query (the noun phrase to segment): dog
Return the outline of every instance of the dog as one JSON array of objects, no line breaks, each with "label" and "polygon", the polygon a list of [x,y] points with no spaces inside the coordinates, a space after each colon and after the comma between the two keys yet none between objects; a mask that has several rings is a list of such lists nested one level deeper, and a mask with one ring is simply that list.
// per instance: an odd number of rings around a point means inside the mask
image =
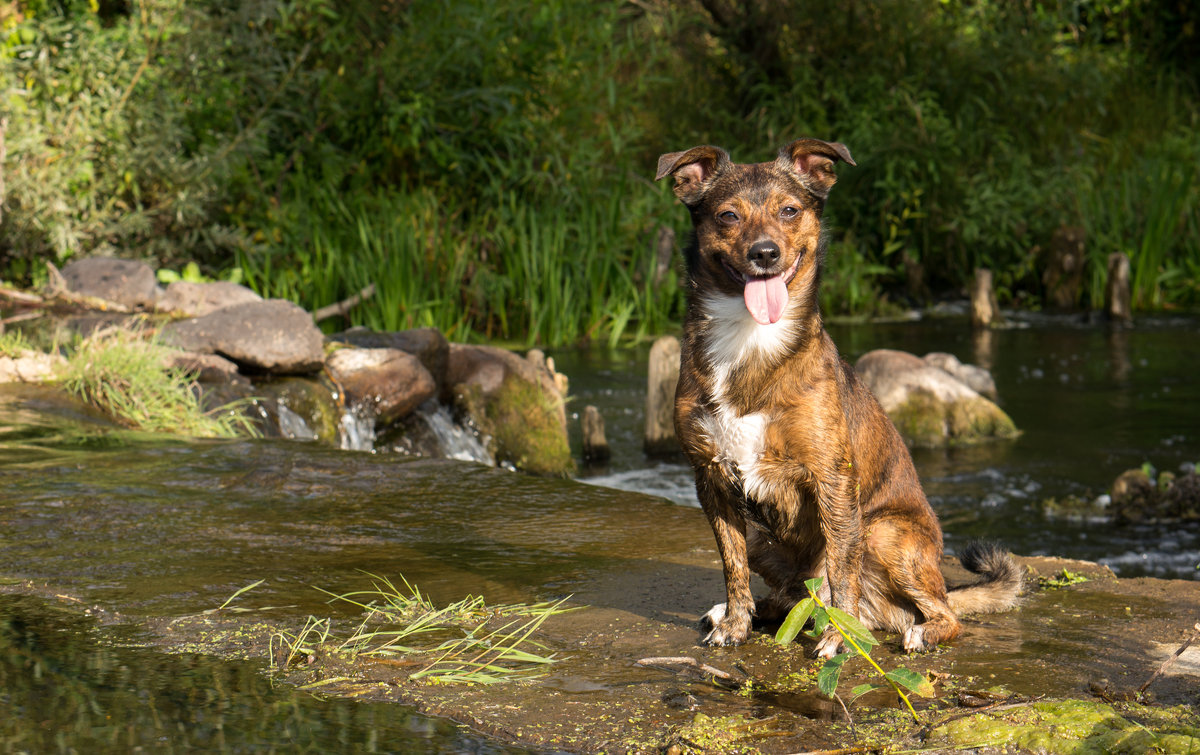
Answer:
[{"label": "dog", "polygon": [[[1011,555],[994,545],[971,544],[960,557],[964,567],[982,577],[977,583],[948,591],[939,564],[944,549],[940,524],[924,494],[907,447],[877,401],[839,354],[822,324],[817,290],[827,245],[822,223],[823,206],[836,179],[834,163],[856,164],[842,143],[801,138],[782,148],[774,162],[734,164],[724,149],[705,145],[659,157],[656,180],[673,177],[674,192],[690,212],[694,232],[685,252],[687,300],[675,410],[676,433],[694,472],[698,498],[714,532],[724,571],[727,598],[704,616],[707,646],[736,645],[748,640],[753,618],[778,621],[806,594],[805,580],[822,576],[821,599],[861,620],[867,628],[898,633],[906,652],[931,649],[961,634],[960,614],[1001,611],[1014,605],[1023,580]],[[814,654],[828,659],[840,651],[840,636],[830,626],[819,639]],[[762,575],[771,592],[756,603],[750,589],[750,569]]]}]

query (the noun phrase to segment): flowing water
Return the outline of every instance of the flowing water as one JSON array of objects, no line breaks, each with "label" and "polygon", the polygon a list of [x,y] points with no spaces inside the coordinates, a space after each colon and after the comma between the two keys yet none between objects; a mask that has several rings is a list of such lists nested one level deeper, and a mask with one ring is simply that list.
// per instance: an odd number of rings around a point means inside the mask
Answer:
[{"label": "flowing water", "polygon": [[[269,683],[262,659],[234,663],[200,655],[169,655],[143,646],[138,628],[143,622],[211,610],[251,581],[266,581],[239,600],[247,606],[279,606],[275,615],[296,621],[337,612],[313,586],[339,593],[364,588],[363,571],[410,579],[440,605],[476,593],[495,603],[553,599],[577,591],[598,571],[648,571],[669,585],[673,569],[644,555],[710,545],[695,517],[690,473],[679,459],[647,459],[640,450],[647,349],[625,352],[583,351],[554,353],[559,370],[570,376],[575,411],[594,403],[604,413],[614,457],[607,468],[581,472],[593,485],[533,478],[473,462],[411,458],[398,453],[340,450],[319,442],[283,439],[195,442],[131,433],[45,388],[0,386],[0,590],[0,624],[0,732],[9,749],[29,751],[230,750],[433,752],[511,752],[468,730],[397,705],[325,700]],[[1196,523],[1118,528],[1101,521],[1048,518],[1039,503],[1049,497],[1100,495],[1120,472],[1149,460],[1161,470],[1200,460],[1200,353],[1196,320],[1142,320],[1128,332],[1046,318],[975,341],[959,320],[831,328],[836,342],[850,360],[875,347],[947,352],[993,369],[1003,405],[1024,433],[1016,441],[914,455],[926,489],[944,524],[951,550],[971,538],[988,536],[1025,555],[1045,554],[1102,560],[1120,573],[1195,578],[1200,546]],[[418,420],[449,456],[487,461],[476,440],[429,406]],[[343,446],[367,449],[375,430],[357,418],[342,419]],[[589,604],[620,608],[628,596],[588,596]],[[62,610],[63,604],[86,607],[89,617]]]},{"label": "flowing water", "polygon": [[[921,355],[938,350],[992,370],[1002,406],[1023,432],[1017,440],[948,450],[916,450],[913,455],[928,495],[943,522],[950,551],[972,538],[991,538],[1024,555],[1051,555],[1101,561],[1123,576],[1151,575],[1190,579],[1200,578],[1200,522],[1116,526],[1103,521],[1048,517],[1042,502],[1074,495],[1090,501],[1105,493],[1119,473],[1150,461],[1157,469],[1177,471],[1181,464],[1200,463],[1200,321],[1188,318],[1142,318],[1134,329],[1119,330],[1062,317],[1027,317],[1016,327],[973,335],[960,319],[829,327],[832,337],[848,362],[875,348],[896,348]],[[647,352],[630,354],[557,354],[556,362],[571,378],[574,412],[594,403],[603,414],[614,457],[606,467],[585,470],[581,477],[590,483],[652,493],[686,505],[697,506],[690,471],[681,459],[648,459],[640,452]]]}]

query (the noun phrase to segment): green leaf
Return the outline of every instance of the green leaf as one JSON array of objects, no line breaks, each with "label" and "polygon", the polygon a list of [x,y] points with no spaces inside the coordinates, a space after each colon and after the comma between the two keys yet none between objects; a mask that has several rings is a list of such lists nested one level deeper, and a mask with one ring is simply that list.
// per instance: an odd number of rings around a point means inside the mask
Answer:
[{"label": "green leaf", "polygon": [[934,688],[932,682],[925,676],[904,667],[900,667],[886,673],[885,676],[897,684],[923,697],[934,697]]},{"label": "green leaf", "polygon": [[827,610],[832,621],[836,623],[839,627],[866,651],[880,643],[859,620],[838,608],[830,606]]},{"label": "green leaf", "polygon": [[874,683],[868,682],[854,687],[851,691],[851,699],[855,699],[860,696],[868,692],[887,687],[890,688],[889,686],[881,683]]},{"label": "green leaf", "polygon": [[815,594],[818,590],[823,582],[823,578],[819,577],[815,577],[805,581],[805,588],[811,593]]},{"label": "green leaf", "polygon": [[822,636],[829,623],[829,616],[824,608],[818,607],[814,609],[813,618],[814,624],[813,629],[806,632],[806,635],[815,639]]},{"label": "green leaf", "polygon": [[786,644],[791,643],[803,628],[815,609],[815,602],[810,598],[805,598],[793,607],[778,630],[775,639],[778,644]]},{"label": "green leaf", "polygon": [[818,686],[819,691],[828,697],[832,697],[836,690],[843,665],[854,654],[850,653],[842,653],[826,661],[817,676]]}]

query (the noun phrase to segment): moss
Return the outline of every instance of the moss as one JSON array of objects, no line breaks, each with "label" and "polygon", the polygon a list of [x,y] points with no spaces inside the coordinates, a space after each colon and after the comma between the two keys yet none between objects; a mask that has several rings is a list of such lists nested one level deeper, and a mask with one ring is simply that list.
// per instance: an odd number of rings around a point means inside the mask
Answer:
[{"label": "moss", "polygon": [[771,733],[768,722],[749,719],[739,714],[724,716],[711,716],[698,712],[690,722],[673,730],[659,749],[669,753],[756,753],[760,751],[753,740]]},{"label": "moss", "polygon": [[[979,714],[956,720],[934,729],[926,744],[938,746],[970,747],[1011,745],[1021,750],[1066,755],[1102,755],[1106,753],[1141,753],[1152,751],[1167,753],[1184,753],[1200,751],[1200,729],[1196,729],[1194,716],[1165,714],[1161,711],[1131,704],[1123,710],[1128,717],[1122,715],[1110,705],[1086,700],[1045,701],[999,713]],[[1137,723],[1129,718],[1144,720]]]},{"label": "moss", "polygon": [[1011,419],[994,403],[982,397],[962,400],[946,404],[927,391],[914,391],[905,402],[891,411],[889,416],[901,434],[910,445],[918,447],[939,447],[947,445],[966,445],[988,440],[1014,438],[1020,433]]},{"label": "moss", "polygon": [[469,414],[482,434],[490,438],[491,450],[499,463],[508,462],[520,470],[542,475],[564,477],[574,472],[574,464],[556,403],[537,386],[510,374],[491,396],[485,396],[477,386],[458,386],[456,398],[458,405]]}]

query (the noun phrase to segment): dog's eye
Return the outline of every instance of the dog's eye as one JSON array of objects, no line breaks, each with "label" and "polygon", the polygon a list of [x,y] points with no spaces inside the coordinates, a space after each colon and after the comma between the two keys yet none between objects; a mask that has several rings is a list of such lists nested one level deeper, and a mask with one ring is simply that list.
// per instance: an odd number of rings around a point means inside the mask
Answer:
[{"label": "dog's eye", "polygon": [[780,216],[785,219],[790,219],[795,217],[799,214],[799,210],[793,206],[785,206],[780,211]]},{"label": "dog's eye", "polygon": [[718,214],[717,216],[718,220],[727,225],[731,225],[737,223],[740,219],[738,215],[735,212],[727,210]]}]

